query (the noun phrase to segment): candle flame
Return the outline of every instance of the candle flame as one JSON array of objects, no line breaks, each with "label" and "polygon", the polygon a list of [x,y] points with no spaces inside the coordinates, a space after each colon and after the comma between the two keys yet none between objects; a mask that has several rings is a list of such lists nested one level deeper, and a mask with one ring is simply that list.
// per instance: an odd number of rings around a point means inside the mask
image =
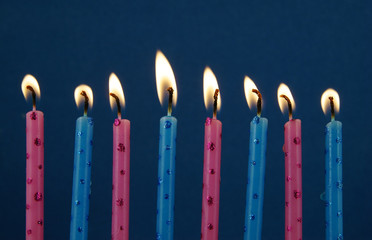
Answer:
[{"label": "candle flame", "polygon": [[[203,83],[204,102],[206,109],[214,105],[214,99],[215,91],[219,89],[217,80],[214,74],[210,68],[206,67],[204,72]],[[221,105],[221,95],[219,91],[218,95],[217,104],[217,109],[219,112]]]},{"label": "candle flame", "polygon": [[77,107],[78,107],[83,103],[85,102],[85,97],[81,94],[84,92],[85,92],[89,100],[89,108],[92,108],[93,104],[93,94],[92,89],[88,86],[84,84],[77,86],[74,92],[74,96]]},{"label": "candle flame", "polygon": [[21,86],[22,92],[26,100],[32,95],[32,92],[26,88],[29,86],[32,87],[34,91],[37,98],[40,98],[40,90],[39,85],[35,77],[29,74],[27,74],[23,79]]},{"label": "candle flame", "polygon": [[[119,100],[121,106],[124,107],[125,105],[125,99],[123,90],[120,81],[116,75],[115,73],[111,73],[109,79],[109,93],[111,94],[115,94],[115,95]],[[116,107],[117,102],[115,98],[111,96],[109,96],[110,105],[112,110]]]},{"label": "candle flame", "polygon": [[330,109],[330,97],[333,97],[333,100],[335,113],[338,113],[340,109],[340,99],[338,93],[333,89],[329,88],[322,94],[321,99],[321,106],[324,113],[325,115],[328,109]]},{"label": "candle flame", "polygon": [[296,109],[295,108],[295,102],[290,90],[286,84],[281,83],[279,87],[278,86],[277,95],[279,106],[280,107],[282,114],[288,107],[288,103],[285,98],[281,97],[281,95],[285,95],[290,101],[292,106],[292,110]]},{"label": "candle flame", "polygon": [[252,110],[253,107],[257,107],[256,106],[258,100],[258,94],[252,91],[254,89],[258,90],[258,89],[253,81],[247,76],[245,76],[244,83],[244,88],[246,100],[249,107]]},{"label": "candle flame", "polygon": [[156,54],[155,65],[156,79],[157,91],[159,100],[162,105],[169,95],[164,93],[168,93],[168,89],[170,86],[173,90],[173,97],[172,102],[174,106],[176,105],[177,101],[177,87],[175,77],[171,66],[169,62],[162,52],[159,49]]}]

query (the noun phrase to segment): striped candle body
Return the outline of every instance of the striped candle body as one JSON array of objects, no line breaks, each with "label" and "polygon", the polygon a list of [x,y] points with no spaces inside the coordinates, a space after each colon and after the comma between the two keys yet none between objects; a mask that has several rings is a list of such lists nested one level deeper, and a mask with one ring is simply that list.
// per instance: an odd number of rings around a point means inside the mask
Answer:
[{"label": "striped candle body", "polygon": [[329,123],[326,126],[325,149],[326,147],[325,156],[325,194],[326,208],[325,206],[326,214],[326,240],[340,239],[339,240],[343,239],[343,219],[342,196],[342,189],[343,185],[342,178],[342,123],[334,120]]},{"label": "striped candle body", "polygon": [[91,163],[93,131],[93,119],[89,117],[84,116],[78,118],[76,122],[75,147],[74,156],[74,167],[73,176],[72,197],[71,214],[70,235],[70,240],[86,240],[88,236],[89,201],[90,197],[91,173]]},{"label": "striped candle body", "polygon": [[129,236],[129,216],[130,170],[130,121],[123,119],[115,119],[113,127],[113,172],[112,195],[112,223],[111,240],[127,240]]},{"label": "striped candle body", "polygon": [[249,159],[247,184],[246,205],[244,235],[244,240],[261,240],[261,234],[263,214],[264,186],[265,172],[266,150],[268,119],[255,116],[250,125]]},{"label": "striped candle body", "polygon": [[26,240],[42,240],[44,235],[44,116],[42,111],[31,111],[26,114]]},{"label": "striped candle body", "polygon": [[302,239],[302,159],[301,136],[301,120],[294,119],[287,122],[284,127],[285,141],[284,147],[285,159],[285,240],[297,240]]},{"label": "striped candle body", "polygon": [[203,181],[202,209],[201,230],[201,239],[214,240],[218,239],[219,208],[220,184],[220,175],[221,153],[222,124],[219,120],[207,118],[205,125],[204,154]]},{"label": "striped candle body", "polygon": [[160,119],[160,128],[159,151],[158,173],[157,214],[156,239],[169,240],[173,239],[174,217],[175,186],[175,168],[176,146],[177,124],[177,118],[170,116],[165,116]]}]

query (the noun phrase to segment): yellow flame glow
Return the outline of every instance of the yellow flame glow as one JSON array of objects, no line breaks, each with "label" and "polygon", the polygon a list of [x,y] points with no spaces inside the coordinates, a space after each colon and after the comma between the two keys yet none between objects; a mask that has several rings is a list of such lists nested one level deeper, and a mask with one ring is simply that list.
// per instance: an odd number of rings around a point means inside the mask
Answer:
[{"label": "yellow flame glow", "polygon": [[21,86],[22,92],[26,100],[27,100],[29,96],[32,96],[31,91],[26,88],[29,86],[31,86],[34,90],[37,98],[40,98],[40,90],[39,85],[35,77],[29,74],[27,74],[23,79]]},{"label": "yellow flame glow", "polygon": [[329,108],[330,110],[330,101],[329,97],[333,97],[334,107],[335,114],[336,112],[337,114],[340,110],[340,99],[338,93],[333,89],[329,88],[322,94],[321,99],[321,106],[324,113],[324,115]]},{"label": "yellow flame glow", "polygon": [[278,88],[277,93],[277,97],[280,109],[281,109],[282,113],[288,108],[288,104],[286,100],[282,97],[279,96],[284,95],[286,96],[290,99],[292,107],[292,110],[296,109],[295,108],[295,102],[290,90],[286,84],[281,83],[279,87]]},{"label": "yellow flame glow", "polygon": [[256,106],[258,99],[258,95],[251,90],[255,89],[259,90],[258,89],[253,81],[247,76],[245,76],[244,83],[244,88],[246,100],[250,109],[251,109]]},{"label": "yellow flame glow", "polygon": [[156,54],[155,65],[156,79],[157,91],[159,100],[162,105],[165,101],[165,99],[168,99],[168,92],[167,90],[170,86],[173,90],[173,97],[172,102],[173,106],[175,106],[177,102],[177,87],[175,77],[171,66],[169,62],[162,52],[159,49]]},{"label": "yellow flame glow", "polygon": [[[109,91],[110,95],[112,93],[116,95],[119,99],[119,100],[121,107],[124,107],[125,105],[125,99],[123,90],[120,81],[116,75],[115,73],[111,73],[110,77],[109,78]],[[110,96],[109,95],[110,104],[112,111],[116,106],[116,100],[114,97]]]},{"label": "yellow flame glow", "polygon": [[[203,83],[204,102],[206,109],[214,105],[214,98],[215,90],[217,89],[219,90],[217,79],[212,71],[209,67],[206,67],[204,72]],[[218,95],[217,104],[217,109],[219,112],[221,105],[221,94],[219,91]]]},{"label": "yellow flame glow", "polygon": [[85,102],[85,98],[80,94],[84,91],[87,95],[89,99],[89,108],[92,108],[93,104],[93,94],[92,89],[88,86],[84,84],[77,86],[74,92],[74,96],[77,107],[79,107],[79,105],[84,103]]}]

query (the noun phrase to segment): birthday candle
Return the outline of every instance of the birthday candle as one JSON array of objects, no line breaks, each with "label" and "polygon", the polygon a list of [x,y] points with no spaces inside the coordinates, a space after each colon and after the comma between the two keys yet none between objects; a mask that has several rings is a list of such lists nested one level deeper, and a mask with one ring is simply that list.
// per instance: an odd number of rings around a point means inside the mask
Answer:
[{"label": "birthday candle", "polygon": [[257,114],[251,122],[250,127],[249,155],[248,174],[247,184],[246,203],[244,238],[246,240],[260,240],[261,236],[263,213],[264,186],[265,172],[266,150],[267,135],[268,119],[261,117],[261,112],[262,96],[255,84],[247,75],[244,82],[245,93],[246,99],[250,109],[252,109],[253,105],[257,105]]},{"label": "birthday candle", "polygon": [[91,159],[93,139],[93,119],[87,116],[88,107],[92,107],[93,103],[93,94],[91,88],[86,85],[80,85],[75,90],[75,100],[78,107],[83,100],[84,102],[84,115],[78,118],[76,122],[75,144],[74,157],[73,183],[72,190],[71,218],[70,229],[70,240],[84,240],[88,239],[89,202],[90,196],[91,174]]},{"label": "birthday candle", "polygon": [[157,214],[156,239],[169,240],[173,240],[174,216],[175,186],[175,167],[176,147],[177,125],[177,119],[171,115],[172,113],[172,104],[176,106],[177,98],[177,87],[173,71],[168,61],[161,51],[158,51],[156,55],[156,60],[155,64],[156,70],[156,75],[157,91],[160,103],[163,103],[164,97],[164,93],[168,91],[168,114],[160,119],[159,155],[158,170],[158,180],[157,203]]},{"label": "birthday candle", "polygon": [[215,76],[210,68],[206,67],[204,74],[203,88],[204,90],[204,102],[207,110],[213,100],[213,119],[207,118],[205,124],[204,151],[203,183],[202,206],[201,233],[201,239],[214,240],[218,239],[219,209],[220,183],[221,146],[222,130],[222,123],[217,118],[217,110],[219,110],[221,105],[221,97],[216,77]]},{"label": "birthday candle", "polygon": [[110,105],[113,110],[116,104],[117,107],[117,112],[118,116],[113,125],[113,165],[112,188],[112,215],[111,238],[113,240],[127,240],[129,237],[129,222],[130,178],[130,121],[126,119],[122,119],[121,106],[125,105],[124,93],[119,80],[115,74],[111,73],[109,80],[109,87]]},{"label": "birthday candle", "polygon": [[295,102],[289,89],[285,84],[281,84],[278,89],[278,100],[281,111],[284,112],[285,107],[288,106],[289,120],[284,126],[284,148],[283,148],[285,155],[285,240],[297,240],[302,239],[302,158],[301,135],[301,120],[297,119],[292,119],[292,111],[295,107]]},{"label": "birthday candle", "polygon": [[33,76],[28,74],[24,78],[22,82],[22,91],[26,100],[31,93],[33,101],[33,110],[26,114],[26,239],[33,240],[42,240],[44,236],[44,116],[43,112],[36,110],[36,98],[40,96],[40,89],[37,81]]},{"label": "birthday candle", "polygon": [[325,209],[326,225],[326,240],[330,240],[335,239],[339,240],[343,239],[343,223],[342,190],[343,186],[342,175],[342,123],[335,120],[335,113],[339,112],[340,104],[340,99],[338,93],[332,89],[327,89],[323,94],[321,98],[321,104],[324,114],[330,105],[331,113],[331,121],[326,125],[325,132],[325,197],[326,205]]}]

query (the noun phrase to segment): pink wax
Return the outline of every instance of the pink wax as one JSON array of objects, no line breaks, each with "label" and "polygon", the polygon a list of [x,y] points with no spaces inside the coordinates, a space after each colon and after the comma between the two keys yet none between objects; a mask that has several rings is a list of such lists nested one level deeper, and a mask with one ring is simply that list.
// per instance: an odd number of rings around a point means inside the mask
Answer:
[{"label": "pink wax", "polygon": [[219,208],[220,182],[220,174],[221,152],[222,123],[216,119],[207,118],[205,125],[204,156],[203,185],[202,210],[201,239],[214,240],[218,239]]},{"label": "pink wax", "polygon": [[44,116],[42,111],[31,111],[26,114],[26,240],[42,240],[44,236],[44,159]]},{"label": "pink wax", "polygon": [[285,154],[285,240],[302,240],[302,158],[301,135],[301,120],[296,119],[292,119],[285,124],[284,129],[285,141],[283,150]]},{"label": "pink wax", "polygon": [[113,127],[113,174],[112,197],[112,240],[127,240],[129,237],[129,206],[130,174],[130,121],[125,119],[115,119]]}]

